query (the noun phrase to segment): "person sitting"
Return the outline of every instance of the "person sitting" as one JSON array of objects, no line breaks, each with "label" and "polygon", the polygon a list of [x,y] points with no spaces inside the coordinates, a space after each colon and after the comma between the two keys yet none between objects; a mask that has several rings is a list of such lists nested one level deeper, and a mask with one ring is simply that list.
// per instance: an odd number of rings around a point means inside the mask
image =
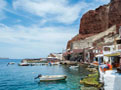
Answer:
[{"label": "person sitting", "polygon": [[107,70],[111,70],[112,69],[112,65],[111,64],[110,65],[108,61],[107,64],[101,65],[102,71],[105,72]]},{"label": "person sitting", "polygon": [[112,69],[112,65],[108,62],[107,63],[107,68],[108,70]]}]

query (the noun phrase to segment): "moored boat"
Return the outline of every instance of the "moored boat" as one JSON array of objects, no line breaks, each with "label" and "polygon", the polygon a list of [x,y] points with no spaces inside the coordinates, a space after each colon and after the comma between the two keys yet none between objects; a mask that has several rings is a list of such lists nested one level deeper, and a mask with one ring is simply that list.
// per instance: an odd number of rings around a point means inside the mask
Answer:
[{"label": "moored boat", "polygon": [[39,77],[40,81],[53,81],[64,80],[68,77],[65,75],[55,75],[47,76],[49,75],[46,75]]},{"label": "moored boat", "polygon": [[57,62],[55,63],[51,63],[51,65],[59,65],[61,63]]},{"label": "moored boat", "polygon": [[40,74],[36,77],[34,78],[37,79],[39,78],[41,82],[42,81],[55,81],[64,80],[68,77],[65,75],[42,75]]},{"label": "moored boat", "polygon": [[29,64],[27,63],[20,63],[17,65],[22,66],[29,66]]},{"label": "moored boat", "polygon": [[11,65],[15,64],[15,62],[10,62],[6,65]]},{"label": "moored boat", "polygon": [[75,69],[79,67],[80,66],[70,66],[69,68],[71,69]]},{"label": "moored boat", "polygon": [[7,64],[15,64],[15,62],[10,62]]}]

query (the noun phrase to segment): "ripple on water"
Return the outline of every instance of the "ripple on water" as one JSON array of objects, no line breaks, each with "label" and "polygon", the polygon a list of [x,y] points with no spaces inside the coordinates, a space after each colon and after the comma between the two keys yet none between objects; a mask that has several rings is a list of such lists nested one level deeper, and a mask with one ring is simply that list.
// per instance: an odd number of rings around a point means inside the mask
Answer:
[{"label": "ripple on water", "polygon": [[[76,70],[72,70],[67,66],[35,66],[21,67],[16,64],[15,65],[11,65],[7,66],[7,63],[12,61],[9,60],[9,61],[0,61],[0,86],[0,90],[80,90],[81,85],[80,84],[79,82],[81,78],[85,76],[89,72],[86,72],[86,70],[82,68]],[[63,74],[68,76],[67,80],[66,81],[56,82],[39,82],[38,80],[34,80],[34,76],[35,78],[38,74],[47,75],[58,75]],[[19,61],[15,60],[13,60],[17,62],[16,63],[20,62],[20,59]],[[2,62],[2,65],[1,63]]]}]

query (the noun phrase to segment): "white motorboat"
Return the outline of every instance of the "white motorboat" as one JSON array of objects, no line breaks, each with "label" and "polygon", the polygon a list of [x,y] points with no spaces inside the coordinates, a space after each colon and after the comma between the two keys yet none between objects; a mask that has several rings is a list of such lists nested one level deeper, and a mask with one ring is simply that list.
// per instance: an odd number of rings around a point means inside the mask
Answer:
[{"label": "white motorboat", "polygon": [[40,81],[53,81],[64,80],[68,77],[65,75],[55,75],[47,76],[49,75],[44,75],[40,77],[39,76]]},{"label": "white motorboat", "polygon": [[15,64],[15,62],[10,62],[7,64]]},{"label": "white motorboat", "polygon": [[29,66],[29,64],[27,63],[20,63],[17,65],[22,66]]},{"label": "white motorboat", "polygon": [[80,66],[70,66],[69,68],[71,69],[75,69],[79,67]]},{"label": "white motorboat", "polygon": [[11,65],[15,64],[15,62],[10,62],[6,65]]}]

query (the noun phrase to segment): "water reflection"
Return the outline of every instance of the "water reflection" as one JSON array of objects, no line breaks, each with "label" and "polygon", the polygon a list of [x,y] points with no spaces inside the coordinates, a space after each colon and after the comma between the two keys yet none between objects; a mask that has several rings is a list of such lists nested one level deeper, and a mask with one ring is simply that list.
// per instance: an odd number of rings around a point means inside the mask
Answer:
[{"label": "water reflection", "polygon": [[64,84],[68,82],[65,80],[61,80],[59,81],[54,81],[44,82],[40,82],[39,80],[38,85],[47,84]]}]

